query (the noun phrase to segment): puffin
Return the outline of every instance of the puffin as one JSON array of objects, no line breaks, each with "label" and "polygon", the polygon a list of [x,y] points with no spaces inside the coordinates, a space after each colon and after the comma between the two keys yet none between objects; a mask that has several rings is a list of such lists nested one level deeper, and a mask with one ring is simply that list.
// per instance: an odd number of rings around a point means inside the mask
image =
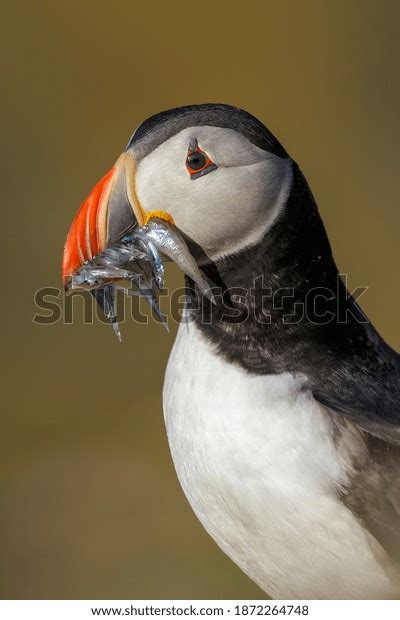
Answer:
[{"label": "puffin", "polygon": [[164,218],[180,232],[213,292],[213,299],[206,298],[192,279],[186,277],[186,305],[164,376],[163,405],[166,430],[176,474],[194,513],[217,544],[258,586],[274,599],[400,599],[400,356],[383,340],[349,291],[335,264],[329,240],[310,189],[297,163],[264,124],[243,109],[223,104],[200,104],[175,108],[150,117],[137,128],[120,158],[87,197],[85,214],[78,213],[65,250],[76,266],[84,262],[88,246],[100,251],[135,223],[140,227],[154,217]]}]

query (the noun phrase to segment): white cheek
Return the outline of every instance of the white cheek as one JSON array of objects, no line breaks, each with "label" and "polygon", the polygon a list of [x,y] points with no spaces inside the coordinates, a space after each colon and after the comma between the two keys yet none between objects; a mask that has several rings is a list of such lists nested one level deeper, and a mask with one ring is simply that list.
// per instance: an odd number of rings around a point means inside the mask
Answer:
[{"label": "white cheek", "polygon": [[[137,194],[145,211],[164,210],[171,214],[180,229],[202,247],[209,257],[214,259],[258,242],[270,227],[289,196],[292,182],[292,168],[290,159],[282,159],[255,147],[242,137],[242,150],[235,144],[247,165],[221,165],[222,153],[212,144],[210,128],[191,128],[163,144],[139,163],[136,176]],[[200,144],[219,165],[218,169],[197,179],[191,179],[186,169],[184,160],[191,135],[197,136]],[[227,150],[226,130],[212,129],[224,133],[215,144],[222,144]],[[207,131],[201,142],[201,132]]]},{"label": "white cheek", "polygon": [[[194,181],[198,185],[187,195],[187,200],[191,205],[189,209],[180,209],[178,214],[182,230],[200,244],[207,254],[214,259],[255,244],[260,240],[271,226],[286,202],[292,186],[292,169],[290,160],[275,159],[237,168],[221,168],[201,179]],[[200,185],[200,180],[205,183]]]},{"label": "white cheek", "polygon": [[181,153],[180,156],[172,150],[169,152],[164,152],[162,157],[156,157],[156,152],[150,154],[144,161],[139,164],[136,174],[136,191],[141,204],[145,211],[158,210],[164,210],[170,213],[175,218],[177,209],[173,215],[173,206],[178,204],[180,209],[184,204],[184,198],[185,194],[189,193],[185,187],[186,182],[190,184],[191,180],[187,171]]}]

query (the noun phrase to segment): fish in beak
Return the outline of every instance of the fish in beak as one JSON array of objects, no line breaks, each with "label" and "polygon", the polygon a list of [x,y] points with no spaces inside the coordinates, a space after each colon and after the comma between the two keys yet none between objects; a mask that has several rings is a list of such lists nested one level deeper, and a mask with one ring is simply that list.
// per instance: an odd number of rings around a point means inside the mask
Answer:
[{"label": "fish in beak", "polygon": [[[131,282],[137,288],[127,294],[144,296],[166,326],[166,321],[159,308],[157,294],[164,284],[164,272],[163,259],[169,259],[176,263],[197,285],[201,293],[214,302],[212,293],[186,243],[174,225],[172,217],[168,213],[160,211],[144,212],[137,198],[135,186],[135,161],[131,152],[125,152],[95,186],[80,207],[71,225],[64,248],[62,274],[66,294],[70,294],[77,290],[89,290],[95,298],[103,312],[109,319],[117,336],[121,338],[115,310],[115,298],[116,282],[124,280]],[[128,290],[121,287],[124,292]]]}]

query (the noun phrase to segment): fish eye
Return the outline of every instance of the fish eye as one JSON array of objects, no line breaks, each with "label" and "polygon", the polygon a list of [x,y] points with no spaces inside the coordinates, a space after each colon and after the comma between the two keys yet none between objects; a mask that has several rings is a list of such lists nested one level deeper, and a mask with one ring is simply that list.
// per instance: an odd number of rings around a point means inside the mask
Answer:
[{"label": "fish eye", "polygon": [[186,166],[192,180],[206,174],[217,168],[216,164],[214,164],[207,154],[199,147],[195,139],[189,146],[188,152],[186,160]]}]

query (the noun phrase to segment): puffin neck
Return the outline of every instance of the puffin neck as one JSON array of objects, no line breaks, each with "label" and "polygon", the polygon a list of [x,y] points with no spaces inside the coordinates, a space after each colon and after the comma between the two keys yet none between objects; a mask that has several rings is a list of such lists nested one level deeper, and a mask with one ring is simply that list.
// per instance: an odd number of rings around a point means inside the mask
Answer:
[{"label": "puffin neck", "polygon": [[[326,351],[335,349],[344,344],[348,337],[347,326],[339,326],[336,317],[338,306],[336,295],[338,286],[347,291],[339,278],[329,242],[313,196],[298,166],[294,164],[294,173],[292,190],[284,209],[278,219],[259,244],[204,267],[205,274],[224,295],[214,308],[205,298],[202,304],[198,303],[198,290],[187,280],[187,293],[190,299],[191,317],[208,340],[212,342],[225,357],[252,372],[263,373],[293,371],[301,373],[304,369],[304,357],[322,365],[326,364]],[[326,324],[312,320],[304,309],[307,303],[309,292],[322,288],[333,292],[333,298],[323,300],[323,311],[334,318]],[[364,330],[355,324],[353,328],[357,335]],[[241,295],[239,304],[232,295]]]}]

